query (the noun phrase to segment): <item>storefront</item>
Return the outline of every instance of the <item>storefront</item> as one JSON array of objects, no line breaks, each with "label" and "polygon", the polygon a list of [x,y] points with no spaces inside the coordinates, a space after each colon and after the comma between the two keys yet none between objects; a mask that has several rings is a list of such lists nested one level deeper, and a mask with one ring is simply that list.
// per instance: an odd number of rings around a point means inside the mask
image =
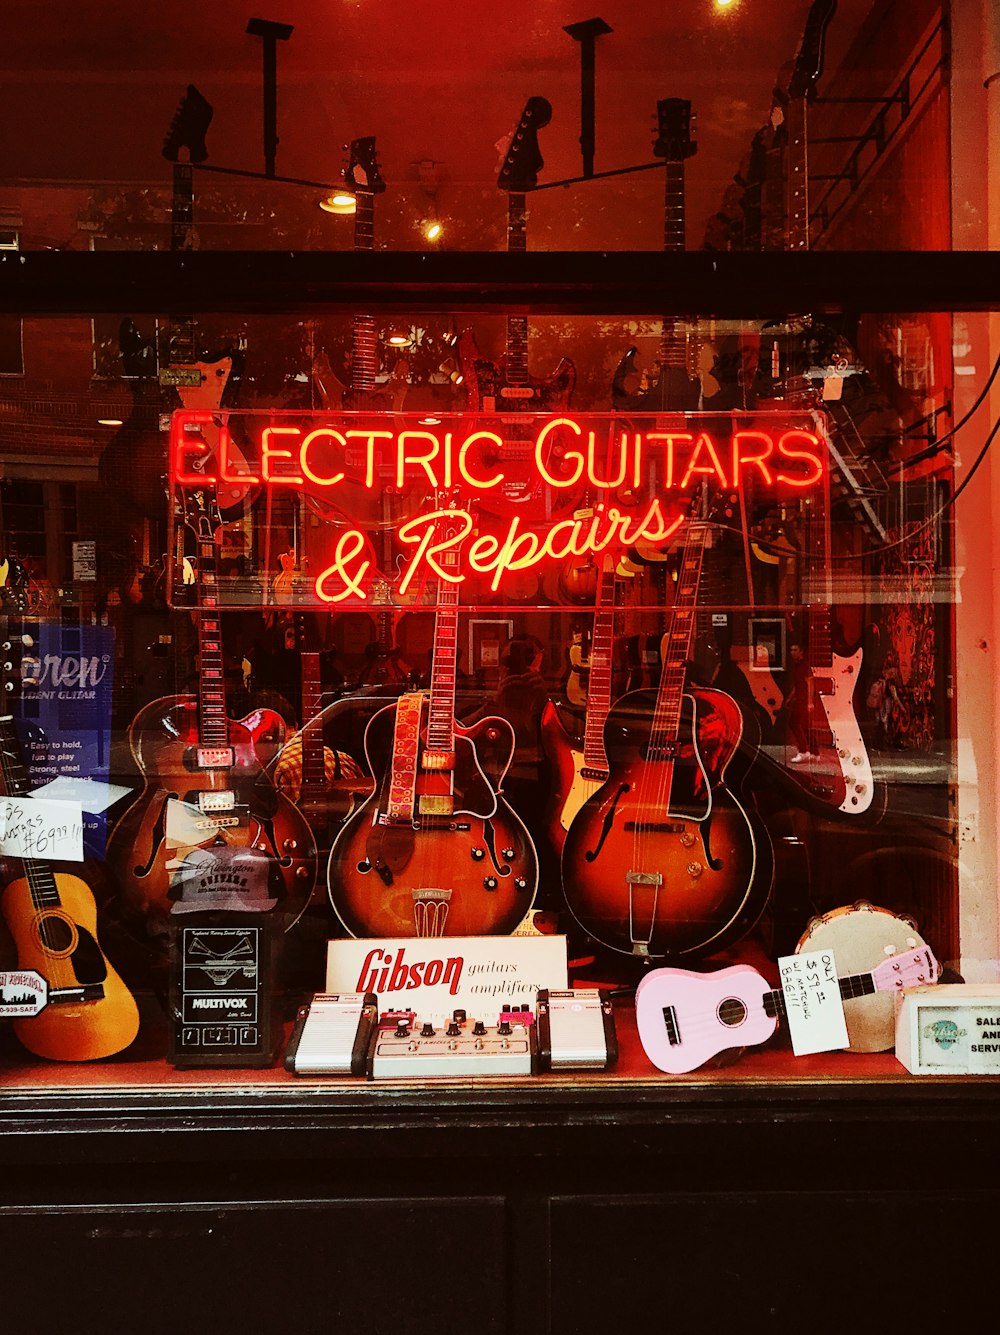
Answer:
[{"label": "storefront", "polygon": [[[198,1318],[218,1329],[332,1318],[351,1329],[550,1331],[620,1328],[658,1314],[792,1320],[819,1302],[832,1325],[899,1303],[960,1322],[978,1310],[978,1243],[997,1196],[991,1155],[1000,1059],[993,487],[999,271],[992,249],[989,30],[977,6],[803,5],[778,51],[741,0],[687,21],[648,18],[677,68],[670,80],[635,55],[635,14],[541,27],[538,83],[497,57],[514,90],[495,168],[446,167],[423,120],[406,131],[396,32],[372,70],[344,16],[351,96],[399,83],[385,135],[353,106],[342,177],[321,193],[286,118],[316,81],[289,53],[318,20],[252,21],[237,42],[263,48],[264,172],[240,168],[234,129],[249,81],[182,83],[154,184],[76,184],[17,167],[0,200],[10,246],[0,251],[0,610],[3,639],[0,984],[0,1239],[13,1264],[2,1301],[11,1320],[161,1330]],[[653,114],[652,152],[625,130],[628,80]],[[745,44],[749,106],[710,71]],[[466,87],[462,18],[434,59]],[[60,248],[43,241],[63,222],[80,241]]]}]

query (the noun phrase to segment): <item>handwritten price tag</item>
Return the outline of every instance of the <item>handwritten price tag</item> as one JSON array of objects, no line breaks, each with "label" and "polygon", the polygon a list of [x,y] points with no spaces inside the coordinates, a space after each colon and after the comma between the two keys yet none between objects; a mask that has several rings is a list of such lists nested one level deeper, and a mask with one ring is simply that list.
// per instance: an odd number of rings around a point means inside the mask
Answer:
[{"label": "handwritten price tag", "polygon": [[0,798],[0,855],[32,859],[82,862],[84,858],[83,847],[83,816],[81,803],[27,798]]},{"label": "handwritten price tag", "polygon": [[833,951],[826,950],[783,957],[779,959],[780,978],[793,1050],[796,1056],[845,1048],[849,1042]]}]

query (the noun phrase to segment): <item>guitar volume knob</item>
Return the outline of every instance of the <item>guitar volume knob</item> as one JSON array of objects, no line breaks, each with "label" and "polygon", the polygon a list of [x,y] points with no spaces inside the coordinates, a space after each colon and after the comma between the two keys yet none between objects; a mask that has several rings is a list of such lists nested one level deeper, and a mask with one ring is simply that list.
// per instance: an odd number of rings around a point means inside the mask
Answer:
[{"label": "guitar volume knob", "polygon": [[502,851],[502,855],[505,861],[512,861],[515,856],[515,850],[512,848],[504,848]]},{"label": "guitar volume knob", "polygon": [[471,856],[474,861],[482,861],[485,856],[485,850],[481,847],[473,847],[471,850]]},{"label": "guitar volume knob", "polygon": [[695,861],[693,861],[686,865],[688,873],[693,879],[699,877],[703,872],[704,868],[702,864]]},{"label": "guitar volume knob", "polygon": [[487,890],[496,890],[498,885],[497,877],[493,876],[485,877],[483,882],[484,886]]}]

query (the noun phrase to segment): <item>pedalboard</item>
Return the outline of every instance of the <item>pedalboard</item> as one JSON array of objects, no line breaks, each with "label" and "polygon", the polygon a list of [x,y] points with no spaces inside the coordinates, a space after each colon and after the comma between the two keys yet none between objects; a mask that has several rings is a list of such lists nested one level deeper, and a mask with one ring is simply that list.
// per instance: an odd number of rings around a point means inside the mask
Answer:
[{"label": "pedalboard", "polygon": [[318,994],[299,1009],[285,1058],[285,1068],[296,1075],[367,1075],[369,1079],[433,1079],[471,1076],[530,1075],[542,1071],[605,1070],[616,1063],[618,1052],[613,1009],[609,998],[596,989],[539,992],[537,1008],[505,1005],[491,1023],[469,1016],[464,1009],[456,1009],[447,1017],[420,1018],[415,1010],[395,1009],[379,1013],[375,994]]},{"label": "pedalboard", "polygon": [[525,1023],[526,1017],[522,1012],[502,1012],[496,1023],[488,1025],[483,1020],[470,1020],[464,1011],[458,1010],[444,1024],[431,1021],[408,1023],[404,1016],[393,1028],[379,1028],[369,1049],[367,1072],[372,1080],[408,1078],[424,1079],[494,1075],[529,1075],[537,1072],[537,1046],[533,1024]]}]

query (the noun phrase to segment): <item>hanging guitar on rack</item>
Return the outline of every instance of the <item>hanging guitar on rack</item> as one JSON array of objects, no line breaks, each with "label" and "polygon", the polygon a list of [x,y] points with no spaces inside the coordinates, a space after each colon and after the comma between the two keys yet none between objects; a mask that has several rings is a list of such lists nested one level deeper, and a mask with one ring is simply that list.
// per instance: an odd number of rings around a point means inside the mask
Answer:
[{"label": "hanging guitar on rack", "polygon": [[[536,852],[526,827],[502,797],[502,785],[514,751],[514,729],[506,719],[488,716],[465,728],[455,718],[458,635],[458,585],[444,579],[438,583],[430,691],[407,693],[375,714],[366,728],[364,743],[367,762],[376,780],[375,791],[341,828],[331,850],[328,867],[330,901],[346,929],[354,936],[504,935],[513,932],[531,909],[539,881]],[[454,535],[456,522],[446,513],[438,525],[441,538]],[[456,543],[441,554],[441,564],[455,567],[459,558]],[[440,498],[438,508],[449,510],[454,498]]]},{"label": "hanging guitar on rack", "polygon": [[710,525],[698,519],[689,522],[674,604],[663,650],[663,668],[658,690],[627,693],[611,708],[603,731],[609,778],[580,808],[568,829],[562,853],[562,891],[572,914],[588,936],[611,949],[643,959],[704,956],[744,936],[756,922],[770,893],[773,861],[767,832],[747,813],[726,781],[727,770],[740,744],[744,723],[736,702],[719,690],[684,687],[692,647],[700,573]]},{"label": "hanging guitar on rack", "polygon": [[[499,364],[482,356],[471,327],[463,330],[458,343],[459,365],[464,379],[467,411],[507,416],[521,412],[552,413],[568,407],[577,378],[574,364],[564,357],[546,380],[532,376],[528,367],[528,316],[507,315],[505,351]],[[492,470],[501,469],[505,478],[500,485],[480,492],[481,507],[504,517],[519,515],[535,519],[573,511],[579,492],[571,486],[556,490],[540,482],[534,460],[533,435],[518,432],[511,423],[501,446],[484,455],[483,464]],[[535,188],[543,162],[538,145],[538,131],[551,121],[552,106],[544,97],[530,97],[505,150],[498,176],[498,187],[508,193],[507,226],[507,253],[526,252],[526,194]],[[553,434],[553,443],[546,464],[551,476],[570,475],[563,465],[557,435]]]},{"label": "hanging guitar on rack", "polygon": [[[311,379],[322,408],[378,415],[402,411],[409,386],[407,359],[400,357],[388,379],[380,385],[379,335],[373,315],[357,312],[352,316],[349,384],[345,384],[335,373],[323,348],[313,358]],[[335,488],[324,488],[321,493],[304,492],[309,503],[326,522],[352,522],[365,529],[393,527],[403,514],[403,502],[417,490],[417,483],[409,482],[401,489],[396,487],[394,470],[379,469],[373,489],[364,486],[366,461],[363,449],[345,451],[346,475]],[[366,136],[351,141],[344,179],[356,198],[353,242],[355,251],[374,251],[375,197],[387,189],[376,155],[375,136]]]},{"label": "hanging guitar on rack", "polygon": [[305,817],[272,783],[264,767],[277,753],[285,737],[285,722],[271,709],[257,709],[238,722],[227,717],[224,662],[216,578],[219,512],[209,491],[183,489],[184,522],[193,530],[197,547],[196,620],[199,654],[198,695],[160,698],[140,709],[128,730],[132,756],[145,781],[142,792],[114,827],[108,841],[108,864],[121,893],[133,914],[168,913],[176,901],[189,908],[196,896],[211,890],[213,880],[239,890],[251,902],[279,901],[283,913],[294,919],[310,895],[316,880],[316,844]]},{"label": "hanging guitar on rack", "polygon": [[[167,333],[167,355],[158,372],[161,412],[181,408],[212,413],[214,418],[203,426],[203,433],[212,452],[219,446],[222,406],[242,371],[243,351],[229,352],[211,361],[197,361],[195,324],[191,315],[172,318]],[[103,453],[99,465],[100,480],[128,498],[143,515],[161,522],[166,512],[168,434],[154,428],[146,403],[139,402],[136,416],[125,423]],[[163,144],[162,155],[173,164],[171,226],[171,251],[182,252],[197,248],[198,242],[193,222],[193,164],[206,160],[205,137],[214,110],[193,84],[188,86]],[[240,511],[251,497],[255,485],[238,478],[253,472],[236,439],[227,431],[226,450],[227,472],[237,480],[221,482],[216,503],[225,517]],[[123,321],[121,339],[123,360],[139,370],[156,365],[155,348],[143,354],[142,338],[131,321]],[[144,376],[135,377],[136,393],[144,394]],[[187,150],[187,161],[180,161],[181,150]]]},{"label": "hanging guitar on rack", "polygon": [[[127,1048],[138,1034],[139,1016],[135,999],[106,956],[97,937],[97,909],[92,889],[83,879],[41,859],[20,859],[21,873],[9,880],[0,892],[0,910],[15,942],[19,969],[36,971],[48,984],[48,1003],[37,1016],[12,1022],[16,1036],[28,1051],[50,1060],[85,1061],[111,1056]],[[32,789],[13,715],[0,715],[0,775],[4,794],[11,799],[26,796]],[[21,676],[14,637],[2,644],[4,708],[14,697]]]},{"label": "hanging guitar on rack", "polygon": [[[623,356],[613,375],[611,397],[615,411],[631,413],[698,410],[700,398],[700,385],[689,364],[689,352],[684,321],[666,315],[662,320],[659,346],[653,369],[642,373],[635,367],[639,349],[634,345]],[[669,98],[657,102],[658,130],[653,153],[665,160],[664,246],[666,252],[683,252],[685,248],[685,161],[696,153],[697,147],[691,136],[691,102],[683,99]]]}]

